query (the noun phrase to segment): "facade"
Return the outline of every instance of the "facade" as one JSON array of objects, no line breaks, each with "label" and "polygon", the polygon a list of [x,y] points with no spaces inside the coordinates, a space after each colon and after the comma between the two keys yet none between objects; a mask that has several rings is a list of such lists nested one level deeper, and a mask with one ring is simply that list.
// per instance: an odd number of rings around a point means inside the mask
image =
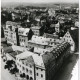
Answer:
[{"label": "facade", "polygon": [[[31,30],[28,28],[19,28],[18,32],[19,38],[19,40],[20,46],[27,47],[28,45],[28,40],[30,40],[33,34]],[[29,34],[30,34],[30,35],[29,36]]]},{"label": "facade", "polygon": [[17,40],[19,40],[18,35],[18,28],[21,26],[19,24],[15,22],[7,21],[6,24],[6,29],[4,30],[5,38],[7,39],[7,43],[14,45],[19,45],[19,41]]},{"label": "facade", "polygon": [[4,29],[4,36],[7,41],[8,34],[8,30]]},{"label": "facade", "polygon": [[19,68],[19,72],[20,76],[21,74],[25,74],[26,79],[31,80],[35,80],[34,77],[34,61],[31,55],[33,55],[33,53],[28,51],[22,53],[21,54],[16,56],[16,63],[18,70]]},{"label": "facade", "polygon": [[55,32],[59,33],[60,31],[60,24],[59,21],[56,25],[55,23]]},{"label": "facade", "polygon": [[51,39],[52,38],[47,38],[40,36],[33,35],[31,40],[28,41],[28,47],[32,47],[31,48],[35,47],[39,47],[44,49],[48,47],[49,42]]},{"label": "facade", "polygon": [[33,27],[31,27],[32,32],[33,30],[34,35],[35,35],[39,36],[40,34],[40,28],[42,27],[35,26]]},{"label": "facade", "polygon": [[63,36],[63,40],[70,43],[71,47],[71,51],[73,52],[77,50],[78,50],[79,46],[79,41],[78,37],[79,37],[78,33],[79,33],[78,29],[73,29],[75,30],[70,30],[66,32],[67,33]]},{"label": "facade", "polygon": [[48,38],[44,37],[46,36],[45,34],[42,38],[42,36],[37,36],[33,35],[31,40],[28,41],[28,47],[33,48],[35,47],[44,49],[48,48],[47,49],[62,43],[64,41],[62,39],[52,38]]}]

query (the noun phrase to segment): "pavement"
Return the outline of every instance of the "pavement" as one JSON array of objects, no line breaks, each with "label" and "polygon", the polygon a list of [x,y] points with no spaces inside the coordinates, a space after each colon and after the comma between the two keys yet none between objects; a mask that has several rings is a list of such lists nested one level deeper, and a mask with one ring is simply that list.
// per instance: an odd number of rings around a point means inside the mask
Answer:
[{"label": "pavement", "polygon": [[9,72],[7,69],[4,69],[5,62],[3,62],[2,58],[1,60],[1,80],[16,80],[15,77],[15,75],[10,73]]}]

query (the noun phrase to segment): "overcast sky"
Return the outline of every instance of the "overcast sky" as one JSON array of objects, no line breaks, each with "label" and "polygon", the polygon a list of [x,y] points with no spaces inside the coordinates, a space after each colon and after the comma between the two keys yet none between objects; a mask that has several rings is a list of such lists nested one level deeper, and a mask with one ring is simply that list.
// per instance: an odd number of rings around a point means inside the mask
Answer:
[{"label": "overcast sky", "polygon": [[56,3],[57,2],[61,2],[74,3],[78,3],[79,0],[1,0],[1,2],[21,2],[34,3],[47,3],[51,2]]}]

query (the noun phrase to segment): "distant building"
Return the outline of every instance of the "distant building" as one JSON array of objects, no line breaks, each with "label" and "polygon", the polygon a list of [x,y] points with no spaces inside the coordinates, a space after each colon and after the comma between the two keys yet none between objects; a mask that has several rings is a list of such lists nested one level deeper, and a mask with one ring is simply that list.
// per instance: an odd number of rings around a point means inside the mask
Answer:
[{"label": "distant building", "polygon": [[60,31],[60,24],[59,21],[56,25],[55,23],[55,32],[59,33]]},{"label": "distant building", "polygon": [[21,19],[21,15],[17,13],[13,12],[12,12],[11,16],[12,14],[12,20],[14,21],[16,19]]},{"label": "distant building", "polygon": [[34,35],[35,35],[39,36],[40,34],[40,28],[42,27],[35,26],[33,27],[31,27],[32,32],[33,30]]},{"label": "distant building", "polygon": [[49,16],[53,17],[54,16],[55,18],[55,10],[51,8],[51,9],[48,10],[48,12]]},{"label": "distant building", "polygon": [[20,46],[27,47],[28,45],[28,40],[30,40],[33,34],[30,28],[19,28],[18,30],[19,40]]},{"label": "distant building", "polygon": [[79,27],[79,21],[75,21],[75,27]]},{"label": "distant building", "polygon": [[70,43],[71,47],[71,51],[74,52],[72,51],[77,51],[79,48],[79,30],[78,29],[75,29],[67,31],[65,35],[63,36],[63,40]]}]

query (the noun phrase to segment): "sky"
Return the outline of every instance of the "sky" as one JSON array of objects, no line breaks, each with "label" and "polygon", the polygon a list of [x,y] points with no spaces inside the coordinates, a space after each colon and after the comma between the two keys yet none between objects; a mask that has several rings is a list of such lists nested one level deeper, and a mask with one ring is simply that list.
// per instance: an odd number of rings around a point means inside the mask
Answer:
[{"label": "sky", "polygon": [[54,2],[52,3],[61,2],[74,3],[78,3],[79,0],[1,0],[2,3],[7,2],[20,2],[33,3],[49,3]]}]

